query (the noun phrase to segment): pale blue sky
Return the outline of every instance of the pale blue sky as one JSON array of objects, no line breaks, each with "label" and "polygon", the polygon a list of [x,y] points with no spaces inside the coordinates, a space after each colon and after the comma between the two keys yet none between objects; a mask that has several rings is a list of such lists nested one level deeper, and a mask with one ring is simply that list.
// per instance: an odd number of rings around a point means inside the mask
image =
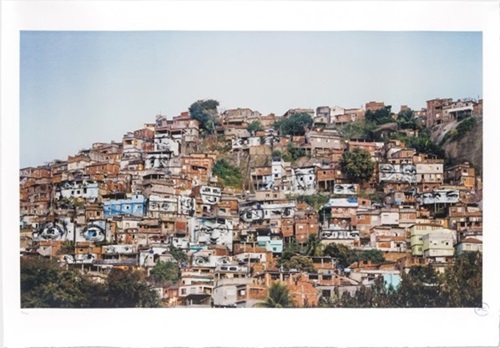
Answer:
[{"label": "pale blue sky", "polygon": [[482,97],[482,36],[480,32],[63,32],[44,32],[26,31],[21,33],[20,167],[35,166],[56,159],[64,159],[97,141],[120,141],[125,132],[141,128],[145,122],[153,122],[157,113],[171,117],[187,110],[190,104],[199,99],[217,99],[223,108],[249,107],[264,114],[273,113],[281,115],[291,108],[324,106],[359,107],[369,101],[383,101],[397,112],[403,103],[414,109],[425,107],[425,101],[436,97],[475,98]]}]

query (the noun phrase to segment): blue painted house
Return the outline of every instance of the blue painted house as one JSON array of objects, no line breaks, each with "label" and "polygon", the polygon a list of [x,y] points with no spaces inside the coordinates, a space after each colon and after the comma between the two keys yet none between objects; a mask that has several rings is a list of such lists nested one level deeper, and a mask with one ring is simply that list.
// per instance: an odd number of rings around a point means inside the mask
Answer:
[{"label": "blue painted house", "polygon": [[125,199],[111,200],[103,203],[104,216],[105,218],[110,217],[124,215],[140,216],[144,216],[146,212],[146,198],[141,194],[135,194]]}]

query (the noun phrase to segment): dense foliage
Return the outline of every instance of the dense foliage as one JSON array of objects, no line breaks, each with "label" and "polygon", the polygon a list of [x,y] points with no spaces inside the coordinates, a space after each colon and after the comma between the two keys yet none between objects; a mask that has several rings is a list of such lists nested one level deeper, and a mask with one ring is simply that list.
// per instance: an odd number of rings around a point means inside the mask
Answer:
[{"label": "dense foliage", "polygon": [[287,156],[284,158],[288,161],[295,161],[301,157],[305,156],[306,152],[304,148],[295,147],[292,143],[288,143],[286,148]]},{"label": "dense foliage", "polygon": [[259,304],[259,307],[272,308],[286,308],[293,307],[293,302],[290,294],[288,289],[285,284],[281,283],[273,283],[269,288],[268,292],[269,292],[267,297],[265,301]]},{"label": "dense foliage", "polygon": [[103,287],[90,281],[77,272],[64,270],[57,262],[41,257],[23,257],[21,260],[21,307],[26,308],[83,308],[88,307],[92,308],[99,307],[103,304],[104,300],[103,296]]},{"label": "dense foliage", "polygon": [[83,276],[79,271],[63,269],[56,261],[40,257],[21,257],[21,307],[26,308],[109,308],[124,307],[128,308],[143,307],[159,307],[158,295],[145,280],[145,275],[140,271],[129,271],[113,269],[104,283],[96,283]]},{"label": "dense foliage", "polygon": [[392,122],[394,122],[394,119],[392,117],[391,110],[391,106],[386,106],[384,107],[374,111],[368,110],[365,114],[365,118],[368,122],[372,122],[376,125],[380,125]]},{"label": "dense foliage", "polygon": [[218,114],[217,107],[219,106],[219,102],[215,100],[209,99],[207,100],[199,100],[192,104],[189,108],[190,117],[199,121],[200,123],[200,129],[202,130],[202,134],[213,134],[218,121],[217,121],[216,117]]},{"label": "dense foliage", "polygon": [[230,164],[226,159],[219,159],[215,164],[212,170],[215,175],[220,179],[224,185],[234,187],[241,187],[242,183],[242,176],[241,172],[239,168]]},{"label": "dense foliage", "polygon": [[130,308],[139,307],[158,307],[160,306],[157,292],[152,289],[150,285],[146,282],[146,278],[143,272],[136,270],[127,270],[127,271],[113,268],[110,273],[107,280],[107,302],[110,307]]},{"label": "dense foliage", "polygon": [[360,261],[369,261],[376,264],[384,262],[385,260],[383,253],[379,250],[375,249],[365,250],[361,251],[352,249],[342,244],[331,243],[326,246],[323,251],[323,255],[330,256],[336,260],[337,268],[344,269],[351,265],[352,263]]},{"label": "dense foliage", "polygon": [[187,262],[188,260],[188,255],[180,248],[178,248],[172,245],[169,245],[169,252],[176,261],[182,265],[182,264]]},{"label": "dense foliage", "polygon": [[305,256],[299,255],[293,255],[289,259],[285,259],[280,262],[280,267],[281,267],[285,270],[296,270],[306,272],[314,272],[314,269],[313,264],[311,259]]},{"label": "dense foliage", "polygon": [[264,129],[260,121],[256,120],[254,121],[252,121],[247,127],[247,131],[251,134],[253,133],[251,132],[256,132],[261,131]]},{"label": "dense foliage", "polygon": [[375,140],[374,137],[373,132],[377,126],[373,122],[368,122],[365,120],[357,120],[355,121],[339,127],[339,130],[343,138],[347,140],[352,139],[358,139],[371,141]]},{"label": "dense foliage", "polygon": [[430,129],[427,128],[420,132],[419,137],[405,137],[403,140],[408,148],[413,148],[419,153],[424,153],[430,155],[438,156],[440,158],[444,158],[445,156],[444,150],[435,143],[431,138]]},{"label": "dense foliage", "polygon": [[303,202],[311,206],[316,209],[318,209],[323,205],[327,203],[330,197],[322,194],[312,194],[310,195],[291,195],[287,198],[292,199],[296,199],[298,203],[299,202]]},{"label": "dense foliage", "polygon": [[452,141],[457,141],[461,139],[470,131],[476,127],[478,123],[476,117],[470,117],[466,118],[458,124],[456,128],[452,130],[448,133],[447,134],[446,138],[451,140]]},{"label": "dense foliage", "polygon": [[449,307],[461,307],[476,308],[482,306],[482,254],[477,252],[467,252],[456,257],[455,263],[446,270],[443,274],[437,273],[431,265],[412,267],[408,273],[403,273],[401,282],[396,290],[386,285],[380,276],[371,287],[362,286],[353,297],[346,293],[341,296],[337,295],[330,299],[322,299],[322,306],[327,307],[374,308],[387,308],[396,307],[400,308]]},{"label": "dense foliage", "polygon": [[422,126],[420,122],[415,118],[414,111],[409,108],[407,109],[399,112],[396,121],[400,129],[416,129],[421,127]]},{"label": "dense foliage", "polygon": [[170,284],[178,281],[181,277],[181,272],[179,266],[175,263],[168,261],[166,262],[158,261],[155,265],[150,272],[150,276],[152,280],[155,284],[162,284],[160,285]]},{"label": "dense foliage", "polygon": [[342,171],[347,177],[351,182],[356,183],[366,182],[372,177],[374,170],[375,165],[371,158],[371,156],[369,152],[361,148],[356,148],[351,151],[345,151],[342,156],[339,162]]},{"label": "dense foliage", "polygon": [[282,157],[282,152],[278,150],[273,150],[271,156],[274,159],[281,159]]},{"label": "dense foliage", "polygon": [[306,127],[311,127],[313,123],[313,119],[309,114],[305,113],[297,113],[287,118],[283,118],[275,122],[274,125],[275,129],[279,131],[281,135],[288,135],[297,136],[304,135],[306,131]]}]

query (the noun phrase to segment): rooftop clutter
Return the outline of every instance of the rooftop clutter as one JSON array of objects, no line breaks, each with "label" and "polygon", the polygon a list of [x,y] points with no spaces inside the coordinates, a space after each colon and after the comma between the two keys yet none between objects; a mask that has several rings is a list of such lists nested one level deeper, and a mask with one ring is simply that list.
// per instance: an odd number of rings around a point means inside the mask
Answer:
[{"label": "rooftop clutter", "polygon": [[[457,254],[482,250],[482,181],[468,162],[445,167],[445,157],[435,147],[421,147],[417,140],[425,125],[479,116],[472,113],[480,108],[478,102],[435,100],[427,102],[433,109],[414,112],[406,107],[394,115],[384,103],[370,102],[360,109],[320,106],[316,110],[304,108],[290,109],[282,116],[264,115],[247,107],[217,112],[218,103],[199,101],[186,112],[171,119],[160,115],[141,129],[124,134],[122,142],[96,143],[64,161],[56,160],[47,165],[20,170],[21,251],[24,256],[39,255],[57,259],[71,267],[93,274],[106,275],[112,269],[140,269],[152,276],[157,265],[169,262],[179,268],[180,278],[168,283],[153,282],[165,306],[251,307],[264,303],[275,283],[285,284],[295,306],[314,306],[347,293],[353,295],[363,287],[370,287],[379,279],[397,288],[403,273],[416,266],[429,264],[438,272],[445,272]],[[436,112],[440,108],[444,109],[446,117]]]}]

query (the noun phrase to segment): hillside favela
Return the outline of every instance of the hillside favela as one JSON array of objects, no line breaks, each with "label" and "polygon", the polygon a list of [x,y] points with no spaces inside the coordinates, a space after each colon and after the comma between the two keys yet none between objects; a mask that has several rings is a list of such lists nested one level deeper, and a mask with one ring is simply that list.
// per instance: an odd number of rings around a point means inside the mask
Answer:
[{"label": "hillside favela", "polygon": [[114,308],[118,307],[261,308],[331,308],[482,307],[482,99],[440,97],[421,101],[422,109],[387,105],[382,101],[359,101],[360,106],[327,106],[292,108],[282,115],[265,115],[246,106],[223,110],[216,99],[196,100],[179,115],[146,115],[144,126],[125,133],[122,139],[104,139],[64,158],[20,170],[21,307],[26,308]]}]

